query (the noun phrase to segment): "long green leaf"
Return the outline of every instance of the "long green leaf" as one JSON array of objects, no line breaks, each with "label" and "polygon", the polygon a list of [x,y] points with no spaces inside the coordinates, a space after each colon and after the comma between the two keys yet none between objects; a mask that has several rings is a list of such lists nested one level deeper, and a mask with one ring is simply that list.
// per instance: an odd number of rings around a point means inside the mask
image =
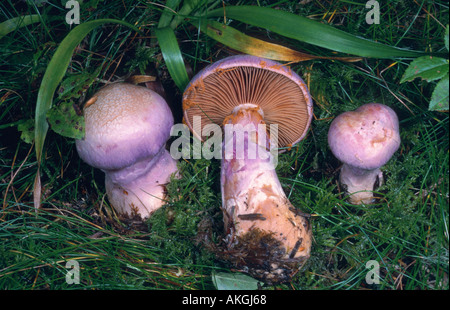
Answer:
[{"label": "long green leaf", "polygon": [[179,46],[176,37],[172,28],[169,27],[159,28],[155,30],[159,45],[167,67],[170,75],[179,89],[180,89],[182,92],[189,82],[189,79]]},{"label": "long green leaf", "polygon": [[9,33],[21,27],[23,27],[33,23],[40,22],[40,16],[36,14],[32,14],[34,15],[29,15],[12,18],[8,20],[1,23],[0,24],[0,39]]},{"label": "long green leaf", "polygon": [[[229,6],[225,8],[225,14],[227,18],[237,20],[247,24],[267,29],[286,37],[339,52],[346,53],[363,57],[384,58],[407,57],[416,57],[424,55],[422,52],[403,49],[385,45],[359,37],[355,36],[333,27],[310,19],[287,12],[264,7],[252,6]],[[210,11],[207,16],[215,16],[219,17],[224,15],[223,8]]]},{"label": "long green leaf", "polygon": [[[39,90],[37,98],[35,117],[35,149],[39,168],[41,162],[42,152],[45,139],[48,129],[48,124],[46,120],[47,111],[51,108],[54,94],[57,88],[65,74],[66,70],[69,65],[72,55],[77,45],[79,45],[87,34],[96,27],[108,23],[115,23],[127,26],[137,31],[139,31],[136,27],[126,22],[113,19],[100,19],[82,23],[70,31],[68,35],[63,40],[58,47],[49,63],[42,80]],[[35,204],[36,208],[40,203],[36,199],[40,199],[40,195],[35,195]],[[35,183],[35,192],[38,190]]]},{"label": "long green leaf", "polygon": [[311,55],[294,50],[281,45],[268,42],[246,35],[235,29],[227,25],[211,20],[202,19],[199,23],[192,23],[204,33],[215,40],[233,49],[241,52],[247,54],[280,61],[297,62],[315,59],[329,59],[353,62],[361,60],[361,57],[328,57]]},{"label": "long green leaf", "polygon": [[158,28],[163,28],[169,26],[172,19],[175,14],[175,10],[178,6],[180,4],[181,0],[167,0],[166,3],[165,8],[163,12],[160,17],[158,24]]}]

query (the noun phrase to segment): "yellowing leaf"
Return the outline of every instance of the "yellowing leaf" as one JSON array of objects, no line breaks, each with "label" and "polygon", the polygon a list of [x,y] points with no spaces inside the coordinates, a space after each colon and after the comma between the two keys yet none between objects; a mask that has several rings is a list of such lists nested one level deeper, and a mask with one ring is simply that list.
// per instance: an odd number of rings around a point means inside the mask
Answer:
[{"label": "yellowing leaf", "polygon": [[241,52],[247,54],[280,61],[293,62],[299,62],[314,59],[331,59],[351,62],[361,60],[361,57],[325,57],[312,55],[304,53],[288,48],[284,46],[268,42],[246,35],[239,31],[231,27],[212,20],[204,20],[200,22],[200,30],[215,40],[233,49]]},{"label": "yellowing leaf", "polygon": [[208,12],[207,17],[221,17],[225,15],[228,18],[240,21],[247,24],[263,28],[286,37],[339,52],[350,54],[363,57],[384,58],[407,57],[416,57],[424,55],[425,53],[390,46],[355,36],[333,27],[308,18],[280,10],[264,7],[243,5],[241,6],[228,6]]}]

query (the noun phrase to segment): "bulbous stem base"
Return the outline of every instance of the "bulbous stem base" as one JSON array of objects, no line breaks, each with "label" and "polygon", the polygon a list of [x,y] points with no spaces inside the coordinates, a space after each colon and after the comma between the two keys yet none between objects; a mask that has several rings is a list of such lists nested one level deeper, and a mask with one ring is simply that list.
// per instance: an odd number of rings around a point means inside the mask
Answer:
[{"label": "bulbous stem base", "polygon": [[376,188],[374,187],[380,186],[383,182],[383,174],[379,168],[372,170],[366,170],[357,168],[344,164],[341,169],[340,174],[340,183],[346,187],[346,192],[350,195],[348,201],[353,204],[369,204],[374,202],[375,200],[373,192]]},{"label": "bulbous stem base", "polygon": [[[148,217],[165,203],[165,186],[170,180],[171,175],[177,173],[177,162],[173,159],[168,151],[163,148],[158,154],[146,163],[136,163],[140,166],[145,166],[147,170],[143,173],[139,174],[136,178],[130,178],[136,169],[132,166],[118,171],[110,172],[106,171],[105,180],[106,191],[110,202],[119,214],[131,216],[139,215],[143,219]],[[120,179],[120,172],[127,177],[121,178]]]}]

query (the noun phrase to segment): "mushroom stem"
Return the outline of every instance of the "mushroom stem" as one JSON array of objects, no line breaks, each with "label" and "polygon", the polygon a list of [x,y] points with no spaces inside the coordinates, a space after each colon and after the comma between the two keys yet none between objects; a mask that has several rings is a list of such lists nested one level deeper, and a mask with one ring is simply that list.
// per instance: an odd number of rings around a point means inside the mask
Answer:
[{"label": "mushroom stem", "polygon": [[166,149],[162,148],[156,156],[142,160],[128,167],[119,170],[105,171],[105,185],[107,194],[110,200],[119,213],[132,215],[138,214],[143,218],[149,217],[152,213],[164,204],[165,190],[165,184],[169,183],[171,175],[177,173],[177,163]]},{"label": "mushroom stem", "polygon": [[379,187],[383,181],[383,176],[382,171],[378,168],[370,170],[363,169],[352,166],[347,164],[343,164],[340,173],[340,183],[346,186],[348,194],[350,192],[349,202],[353,204],[362,204],[360,203],[368,204],[373,203],[375,199],[372,191],[376,189],[378,183]]},{"label": "mushroom stem", "polygon": [[[268,282],[287,280],[295,269],[309,257],[311,244],[311,231],[308,219],[295,213],[295,209],[290,203],[283,190],[276,173],[273,161],[273,156],[270,152],[270,141],[262,115],[258,106],[245,104],[234,109],[232,114],[224,120],[225,134],[225,139],[223,143],[223,151],[221,177],[223,210],[227,232],[227,240],[228,250],[243,266],[248,267],[250,272],[264,279]],[[227,134],[229,125],[233,125],[232,135]],[[244,154],[238,151],[243,146]]]},{"label": "mushroom stem", "polygon": [[[196,74],[185,90],[183,96],[184,120],[196,137],[202,140],[207,138],[199,127],[193,126],[195,117],[200,117],[204,129],[209,124],[223,125],[225,132],[222,153],[221,189],[227,247],[222,256],[239,268],[269,283],[288,281],[309,256],[312,236],[307,216],[293,207],[284,193],[275,170],[276,153],[278,146],[293,146],[306,136],[313,114],[312,100],[305,83],[294,71],[278,62],[249,55],[238,55],[228,57],[208,66]],[[270,125],[270,139],[266,125]]]}]

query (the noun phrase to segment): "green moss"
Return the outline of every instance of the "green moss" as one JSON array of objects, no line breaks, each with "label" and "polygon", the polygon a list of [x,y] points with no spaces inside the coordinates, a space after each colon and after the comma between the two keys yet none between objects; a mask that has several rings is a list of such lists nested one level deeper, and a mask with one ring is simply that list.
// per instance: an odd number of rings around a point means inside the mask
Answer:
[{"label": "green moss", "polygon": [[204,220],[214,217],[219,217],[220,198],[214,189],[216,179],[210,175],[218,175],[218,166],[204,160],[199,160],[194,162],[180,161],[179,168],[180,178],[174,178],[167,187],[169,200],[165,206],[154,213],[148,222],[150,226],[150,242],[165,251],[161,261],[165,263],[175,263],[184,266],[190,266],[195,269],[194,265],[213,265],[214,253],[204,248],[198,237],[202,233],[207,233],[207,238],[214,238],[214,231],[203,232],[201,224]]}]

